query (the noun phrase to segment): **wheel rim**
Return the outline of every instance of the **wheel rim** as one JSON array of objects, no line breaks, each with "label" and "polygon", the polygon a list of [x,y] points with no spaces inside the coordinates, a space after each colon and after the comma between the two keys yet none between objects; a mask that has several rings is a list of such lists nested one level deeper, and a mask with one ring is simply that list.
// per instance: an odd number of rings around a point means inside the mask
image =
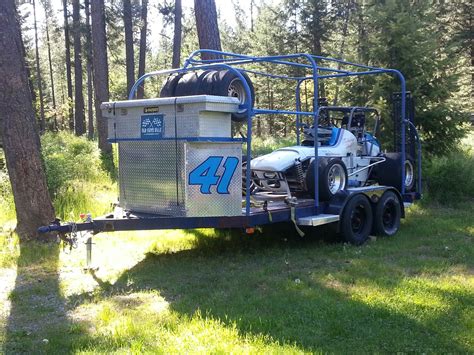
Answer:
[{"label": "wheel rim", "polygon": [[356,234],[361,234],[365,227],[367,218],[366,217],[366,211],[363,205],[361,204],[355,207],[351,214],[351,225],[352,231]]},{"label": "wheel rim", "polygon": [[405,162],[405,186],[406,188],[410,188],[412,186],[414,179],[414,171],[412,163],[408,160],[406,161]]},{"label": "wheel rim", "polygon": [[394,228],[396,221],[397,211],[397,207],[394,201],[392,200],[388,200],[384,206],[383,208],[382,217],[382,223],[385,230],[388,231]]},{"label": "wheel rim", "polygon": [[246,93],[245,88],[240,78],[234,78],[229,85],[228,90],[228,96],[232,97],[236,97],[241,105],[245,104],[247,98],[246,97]]},{"label": "wheel rim", "polygon": [[343,167],[339,164],[335,164],[329,169],[328,176],[328,185],[330,193],[334,195],[335,194],[339,191],[345,188],[346,182],[346,178],[345,173]]}]

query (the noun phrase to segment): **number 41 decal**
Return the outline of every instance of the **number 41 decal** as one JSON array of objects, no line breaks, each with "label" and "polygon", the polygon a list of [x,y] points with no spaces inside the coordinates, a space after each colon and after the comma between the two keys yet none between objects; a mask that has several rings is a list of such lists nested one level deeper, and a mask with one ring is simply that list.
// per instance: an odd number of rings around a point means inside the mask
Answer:
[{"label": "number 41 decal", "polygon": [[211,186],[217,185],[217,194],[229,194],[229,186],[233,175],[238,165],[239,161],[238,157],[227,157],[223,164],[224,171],[220,176],[216,173],[221,165],[223,158],[222,156],[211,156],[189,173],[189,185],[200,185],[200,192],[204,194],[211,194],[210,190]]}]

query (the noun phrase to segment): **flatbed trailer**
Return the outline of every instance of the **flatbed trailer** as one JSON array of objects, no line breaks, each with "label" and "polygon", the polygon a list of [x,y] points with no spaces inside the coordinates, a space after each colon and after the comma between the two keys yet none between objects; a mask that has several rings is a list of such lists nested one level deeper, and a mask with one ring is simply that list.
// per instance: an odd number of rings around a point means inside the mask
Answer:
[{"label": "flatbed trailer", "polygon": [[[399,218],[404,216],[404,206],[421,198],[421,144],[411,115],[406,108],[409,95],[406,90],[404,77],[398,70],[379,68],[347,62],[342,60],[306,54],[302,54],[256,57],[204,49],[193,52],[186,60],[182,68],[148,73],[138,79],[131,90],[128,101],[102,104],[102,109],[107,111],[114,121],[109,121],[109,141],[126,147],[139,142],[146,144],[162,144],[156,142],[171,142],[177,148],[184,141],[183,150],[194,144],[221,149],[222,145],[212,145],[226,142],[242,145],[247,149],[242,157],[232,154],[237,161],[234,170],[239,172],[238,179],[242,179],[238,212],[223,214],[202,215],[183,212],[161,213],[157,210],[151,213],[139,208],[118,208],[113,213],[92,219],[89,215],[82,223],[61,223],[57,220],[49,225],[39,228],[39,233],[56,232],[64,234],[86,231],[96,234],[102,232],[144,230],[211,228],[237,228],[248,230],[254,227],[279,222],[291,222],[301,234],[300,226],[311,227],[331,223],[339,223],[343,233],[360,227],[360,216],[350,202],[357,198],[366,200],[370,205],[359,206],[359,212],[368,208],[375,211],[379,200],[389,191],[399,210]],[[336,79],[367,75],[392,75],[400,81],[398,129],[399,151],[403,163],[408,154],[407,149],[415,153],[415,183],[412,191],[405,191],[405,163],[400,164],[400,190],[392,186],[375,185],[347,188],[337,193],[328,201],[321,201],[319,194],[319,189],[315,187],[314,196],[303,197],[242,193],[251,190],[252,173],[250,168],[241,169],[244,161],[250,162],[252,158],[252,122],[262,115],[287,115],[295,117],[297,142],[299,143],[304,117],[311,118],[315,137],[318,137],[320,111],[318,89],[321,80]],[[286,110],[254,107],[252,100],[238,101],[238,109],[246,115],[243,120],[246,124],[246,136],[241,138],[187,134],[183,136],[178,136],[177,112],[182,111],[181,102],[194,104],[193,97],[175,97],[156,99],[134,100],[137,89],[147,77],[180,75],[205,71],[224,70],[231,73],[240,80],[243,96],[250,98],[254,95],[246,73],[271,79],[285,79],[295,83],[295,110]],[[160,130],[159,134],[143,135],[137,137],[126,135],[133,131],[127,125],[117,137],[120,115],[126,115],[135,107],[140,107],[146,115],[139,115],[143,129],[144,119],[156,118],[158,126],[152,126],[151,130]],[[301,110],[301,85],[306,82],[312,82],[312,110],[308,112]],[[255,65],[288,67],[305,73],[301,75],[277,74],[271,72],[254,70]],[[189,196],[189,204],[202,197],[203,205],[213,204],[213,198],[225,198],[203,190],[202,184],[200,197]],[[314,138],[314,186],[319,186],[319,167],[318,140]],[[172,161],[176,166],[176,193],[185,195],[190,191],[180,187],[181,161],[176,157]],[[131,172],[123,170],[119,162],[119,184],[122,192],[129,187],[120,182]],[[174,111],[157,114],[166,102]],[[204,53],[213,55],[215,59],[203,60],[198,57]],[[207,105],[210,97],[198,98]],[[164,128],[167,132],[157,128],[167,124],[170,129]],[[353,240],[349,241],[359,244],[366,240]],[[126,157],[128,150],[118,154]],[[197,178],[209,173],[209,168]],[[186,171],[184,179],[191,179]],[[374,223],[372,218],[363,223]],[[115,136],[110,133],[111,128],[115,130]],[[137,159],[135,154],[130,160]],[[214,182],[207,185],[218,185]],[[355,211],[347,211],[348,207]],[[189,161],[182,163],[187,166]]]}]

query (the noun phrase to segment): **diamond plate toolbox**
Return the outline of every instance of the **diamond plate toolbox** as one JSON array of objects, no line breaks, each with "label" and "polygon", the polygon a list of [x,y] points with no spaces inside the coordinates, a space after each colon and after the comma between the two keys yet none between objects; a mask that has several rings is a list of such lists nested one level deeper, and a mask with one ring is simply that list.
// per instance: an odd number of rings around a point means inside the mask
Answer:
[{"label": "diamond plate toolbox", "polygon": [[238,99],[231,97],[203,95],[169,98],[162,98],[108,102],[101,104],[102,115],[108,120],[108,139],[113,142],[129,139],[162,139],[196,137],[229,137],[231,130],[231,112],[238,112]]},{"label": "diamond plate toolbox", "polygon": [[174,216],[193,217],[216,216],[231,216],[242,215],[242,173],[241,162],[242,152],[240,143],[223,142],[146,141],[119,142],[119,169],[120,207],[131,211]]},{"label": "diamond plate toolbox", "polygon": [[242,149],[240,143],[220,143],[198,142],[190,142],[185,144],[185,169],[186,173],[185,192],[185,200],[187,216],[236,216],[242,214]]}]

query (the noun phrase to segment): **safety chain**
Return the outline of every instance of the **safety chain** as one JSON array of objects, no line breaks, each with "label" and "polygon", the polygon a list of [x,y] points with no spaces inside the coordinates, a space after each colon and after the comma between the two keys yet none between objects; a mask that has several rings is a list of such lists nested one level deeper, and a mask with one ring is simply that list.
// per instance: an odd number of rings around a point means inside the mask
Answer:
[{"label": "safety chain", "polygon": [[[67,247],[69,247],[69,253],[73,249],[77,249],[78,245],[85,239],[86,239],[87,233],[83,234],[83,233],[78,231],[76,222],[67,222],[71,227],[71,231],[68,233],[64,233],[58,234],[59,238],[58,242],[63,244],[63,251],[66,251]],[[86,214],[86,222],[90,222],[91,218],[90,214]]]}]

